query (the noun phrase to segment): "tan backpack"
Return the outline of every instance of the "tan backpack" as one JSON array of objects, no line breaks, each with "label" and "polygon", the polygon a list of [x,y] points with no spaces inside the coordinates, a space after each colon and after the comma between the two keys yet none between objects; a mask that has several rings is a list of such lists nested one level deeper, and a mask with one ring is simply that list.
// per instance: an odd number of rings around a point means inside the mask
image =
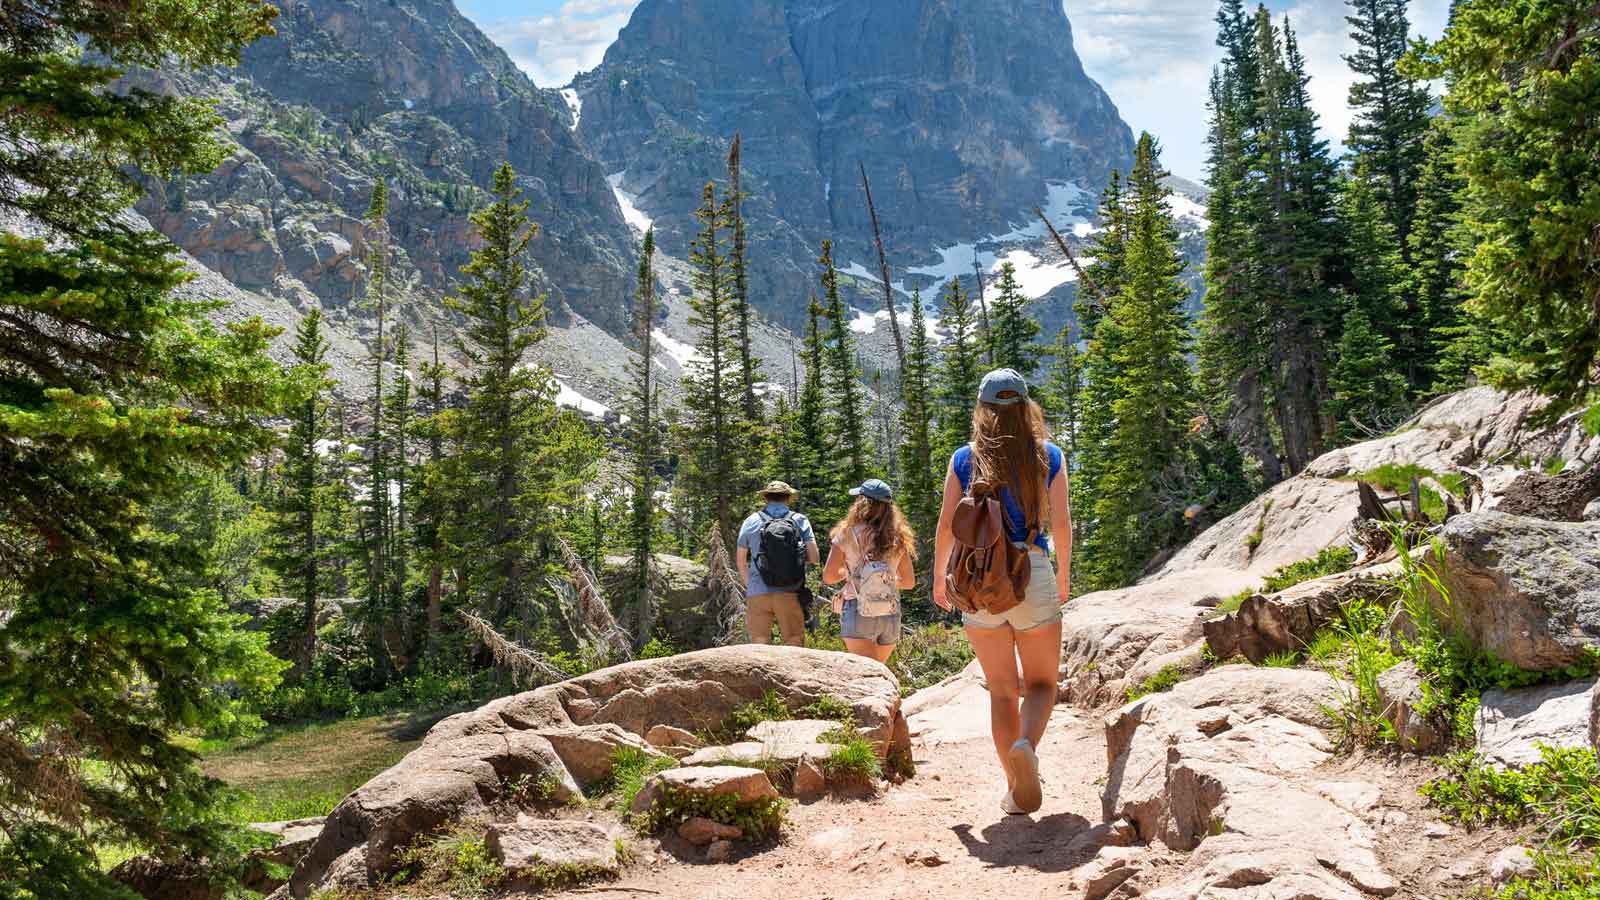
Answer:
[{"label": "tan backpack", "polygon": [[955,542],[945,573],[948,597],[956,608],[965,613],[1003,614],[1021,603],[1030,580],[1031,568],[1028,548],[1015,546],[1008,538],[1004,520],[1004,508],[993,491],[975,485],[958,504],[952,518],[952,530]]}]

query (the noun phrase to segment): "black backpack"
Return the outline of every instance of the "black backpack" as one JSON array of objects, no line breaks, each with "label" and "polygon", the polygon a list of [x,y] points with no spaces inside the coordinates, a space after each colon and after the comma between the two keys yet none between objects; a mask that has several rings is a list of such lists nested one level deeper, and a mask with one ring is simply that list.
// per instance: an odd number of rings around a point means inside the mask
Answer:
[{"label": "black backpack", "polygon": [[773,590],[797,590],[805,581],[805,551],[801,532],[791,511],[777,518],[760,511],[761,526],[758,533],[755,561],[756,568],[766,586]]}]

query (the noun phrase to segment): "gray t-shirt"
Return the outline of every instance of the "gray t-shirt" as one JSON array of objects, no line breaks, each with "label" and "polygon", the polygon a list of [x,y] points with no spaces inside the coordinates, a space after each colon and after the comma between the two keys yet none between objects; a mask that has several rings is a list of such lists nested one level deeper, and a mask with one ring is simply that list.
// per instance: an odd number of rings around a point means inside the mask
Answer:
[{"label": "gray t-shirt", "polygon": [[[737,540],[737,546],[745,548],[749,556],[749,578],[747,586],[747,598],[777,592],[765,586],[755,562],[759,544],[759,534],[762,523],[761,514],[753,513],[742,523]],[[802,514],[796,513],[792,518],[801,535],[803,544],[814,543],[814,532],[809,520]],[[780,517],[790,512],[787,505],[778,503],[768,503],[763,511],[772,518]]]}]

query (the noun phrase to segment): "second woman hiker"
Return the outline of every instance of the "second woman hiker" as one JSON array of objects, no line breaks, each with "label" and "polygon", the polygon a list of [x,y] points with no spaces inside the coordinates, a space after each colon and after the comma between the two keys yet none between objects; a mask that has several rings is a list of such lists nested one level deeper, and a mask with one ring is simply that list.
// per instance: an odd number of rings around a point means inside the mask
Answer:
[{"label": "second woman hiker", "polygon": [[[962,602],[964,627],[987,680],[991,711],[991,732],[1009,787],[1000,804],[1008,814],[1033,813],[1043,804],[1037,750],[1056,701],[1061,651],[1061,605],[1068,599],[1071,533],[1068,481],[1060,448],[1050,442],[1040,406],[1029,398],[1026,380],[1012,369],[999,369],[983,377],[973,419],[970,445],[957,449],[949,464],[935,543],[934,600],[942,609],[951,610],[953,600]],[[978,523],[959,536],[955,530],[956,512],[970,492],[978,499],[997,496],[1005,535],[994,534],[986,525],[997,520],[969,516],[978,506],[968,502],[963,527]],[[1006,608],[996,611],[965,607],[983,605],[985,590],[1002,578]],[[1010,543],[1015,552],[1001,543],[987,545],[988,552],[972,552],[975,546],[991,537]],[[1016,569],[1002,572],[995,565],[1016,557]],[[1018,597],[1012,587],[1018,577],[1026,577],[1026,587]],[[971,573],[991,574],[994,580],[978,585]],[[965,571],[948,572],[953,552]],[[1048,553],[1053,544],[1060,570],[1052,570]],[[975,596],[954,596],[952,592],[965,589]]]},{"label": "second woman hiker", "polygon": [[884,663],[893,652],[901,633],[899,591],[914,588],[915,536],[895,502],[889,484],[874,478],[848,491],[856,498],[847,515],[830,533],[831,549],[821,577],[825,584],[845,583],[835,598],[835,611],[841,615],[841,634],[849,651]]}]

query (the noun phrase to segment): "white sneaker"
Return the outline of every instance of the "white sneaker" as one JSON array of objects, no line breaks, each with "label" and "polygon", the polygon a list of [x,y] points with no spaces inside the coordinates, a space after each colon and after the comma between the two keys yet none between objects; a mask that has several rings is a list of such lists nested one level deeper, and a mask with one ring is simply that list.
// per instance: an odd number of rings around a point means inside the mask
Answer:
[{"label": "white sneaker", "polygon": [[1002,799],[1001,804],[1002,811],[1009,815],[1022,815],[1027,814],[1016,803],[1013,797],[1012,792],[1008,790]]},{"label": "white sneaker", "polygon": [[1025,738],[1020,738],[1012,746],[1007,757],[1014,780],[1011,797],[1019,810],[1024,813],[1036,812],[1042,806],[1042,785],[1039,777],[1037,756],[1030,742]]}]

